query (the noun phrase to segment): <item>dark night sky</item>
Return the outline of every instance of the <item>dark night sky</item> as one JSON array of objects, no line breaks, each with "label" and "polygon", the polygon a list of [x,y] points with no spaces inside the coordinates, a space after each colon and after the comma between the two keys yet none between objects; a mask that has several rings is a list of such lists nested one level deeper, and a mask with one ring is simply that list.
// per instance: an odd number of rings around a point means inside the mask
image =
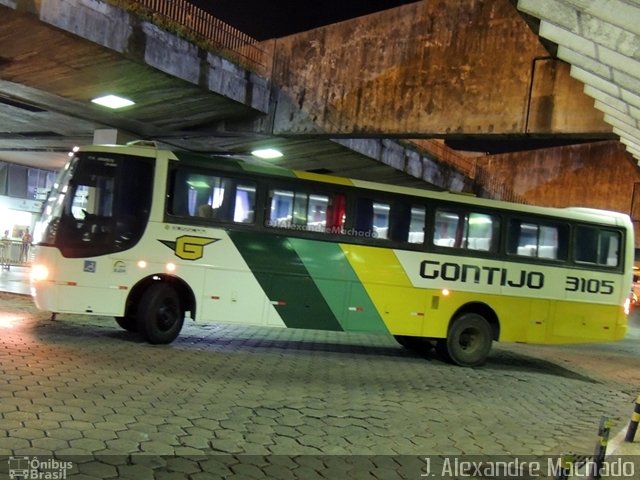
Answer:
[{"label": "dark night sky", "polygon": [[294,0],[188,0],[192,3],[208,11],[215,16],[245,33],[259,40],[280,37],[299,32],[310,30],[317,27],[409,3],[417,0],[328,0],[324,1]]}]

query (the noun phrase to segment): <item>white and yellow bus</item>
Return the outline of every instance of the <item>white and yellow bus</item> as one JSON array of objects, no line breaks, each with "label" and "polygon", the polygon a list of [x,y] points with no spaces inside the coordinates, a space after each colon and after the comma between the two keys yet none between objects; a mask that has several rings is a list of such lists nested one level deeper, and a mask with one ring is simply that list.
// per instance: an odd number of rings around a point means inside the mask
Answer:
[{"label": "white and yellow bus", "polygon": [[275,168],[266,168],[232,159],[161,150],[145,145],[82,147],[66,166],[48,199],[37,233],[31,292],[37,307],[47,311],[114,316],[123,329],[140,332],[150,343],[171,343],[178,335],[185,319],[298,328],[389,333],[405,346],[418,349],[433,346],[445,358],[459,365],[472,366],[484,363],[494,341],[537,343],[541,344],[613,341],[624,337],[626,330],[625,304],[631,288],[634,247],[632,223],[625,214],[582,208],[550,209]]}]

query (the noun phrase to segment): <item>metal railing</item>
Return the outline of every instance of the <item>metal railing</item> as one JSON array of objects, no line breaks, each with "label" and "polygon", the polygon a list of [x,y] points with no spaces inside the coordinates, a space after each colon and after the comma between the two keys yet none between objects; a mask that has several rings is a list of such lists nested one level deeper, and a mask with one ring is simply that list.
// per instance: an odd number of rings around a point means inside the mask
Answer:
[{"label": "metal railing", "polygon": [[494,178],[488,170],[478,165],[477,158],[463,155],[448,147],[441,142],[427,139],[415,139],[410,141],[435,156],[437,160],[450,165],[460,172],[466,175],[474,183],[474,193],[481,197],[496,199],[516,203],[526,204],[528,203],[523,196],[518,194],[509,186],[505,184],[503,180]]},{"label": "metal railing", "polygon": [[476,174],[476,163],[475,159],[458,153],[454,150],[445,146],[442,142],[430,139],[411,139],[409,142],[414,144],[420,148],[432,154],[440,161],[450,165],[473,180]]},{"label": "metal railing", "polygon": [[0,267],[7,270],[10,265],[19,265],[28,263],[33,249],[29,246],[25,252],[22,242],[20,240],[0,239]]},{"label": "metal railing", "polygon": [[216,52],[250,70],[263,74],[267,73],[267,52],[259,46],[257,40],[224,22],[205,11],[184,0],[107,0],[107,2],[124,9],[133,14],[141,16],[149,21],[178,35],[204,48]]},{"label": "metal railing", "polygon": [[497,200],[501,200],[514,203],[526,204],[530,203],[525,198],[525,197],[517,193],[501,179],[497,179],[492,176],[491,172],[483,167],[477,166],[476,168],[475,183],[479,196],[487,197]]}]

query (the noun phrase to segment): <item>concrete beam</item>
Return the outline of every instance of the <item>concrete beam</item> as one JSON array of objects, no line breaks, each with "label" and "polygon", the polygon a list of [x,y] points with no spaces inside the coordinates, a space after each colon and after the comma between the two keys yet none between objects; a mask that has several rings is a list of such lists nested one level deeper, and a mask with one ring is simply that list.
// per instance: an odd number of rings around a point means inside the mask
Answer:
[{"label": "concrete beam", "polygon": [[[619,23],[619,16],[624,15],[621,10],[616,10],[612,16],[603,11],[590,10],[594,13],[588,13],[591,2],[564,2],[556,0],[521,0],[518,5],[519,10],[546,20],[540,27],[540,35],[546,38],[552,39],[550,35],[557,36],[551,30],[551,26],[565,31],[578,37],[586,44],[603,46],[631,58],[637,57],[640,47],[640,41],[636,33],[618,26],[614,22]],[[632,9],[631,18],[638,17],[636,9]],[[566,44],[571,39],[567,38],[555,43]]]},{"label": "concrete beam", "polygon": [[628,150],[629,149],[633,149],[639,152],[640,152],[640,143],[638,143],[634,140],[624,138],[626,139],[621,139],[621,142],[625,144]]},{"label": "concrete beam", "polygon": [[630,2],[626,0],[563,0],[563,2],[581,13],[586,13],[599,18],[609,23],[636,35],[640,35],[640,11],[635,2]]},{"label": "concrete beam", "polygon": [[[586,83],[585,93],[592,94],[596,100],[596,106],[608,105],[628,116],[630,108],[640,108],[640,96],[637,91],[640,80],[640,4],[626,0],[519,0],[517,9],[541,19],[539,31],[540,35],[558,45],[557,56],[572,65],[572,76]],[[628,130],[630,122],[625,122],[621,125],[615,122],[615,128]],[[605,118],[612,121],[611,115]]]},{"label": "concrete beam", "polygon": [[578,67],[572,67],[571,74],[573,77],[594,88],[604,92],[612,96],[619,98],[625,102],[640,108],[640,95],[636,92],[626,89],[611,81],[606,80]]},{"label": "concrete beam", "polygon": [[375,159],[400,171],[405,172],[414,177],[421,179],[430,184],[442,189],[454,192],[469,192],[472,188],[469,177],[463,173],[441,163],[433,157],[404,145],[385,139],[335,139],[334,142],[367,156]]},{"label": "concrete beam", "polygon": [[571,68],[571,76],[584,83],[615,97],[620,97],[620,87],[613,82],[574,65]]},{"label": "concrete beam", "polygon": [[622,123],[619,123],[615,125],[614,124],[613,129],[614,133],[624,138],[628,138],[632,140],[638,138],[640,131]]},{"label": "concrete beam", "polygon": [[605,116],[610,116],[621,120],[627,123],[632,124],[637,123],[640,118],[633,116],[629,111],[623,112],[612,107],[598,100],[594,102],[594,107],[603,112],[604,112]]},{"label": "concrete beam", "polygon": [[640,149],[635,149],[627,148],[627,151],[636,159],[636,163],[640,166],[640,160],[637,160],[637,158],[640,158]]},{"label": "concrete beam", "polygon": [[618,125],[624,125],[630,128],[635,129],[639,128],[638,122],[630,118],[631,117],[622,118],[606,114],[605,115],[605,120],[614,127]]},{"label": "concrete beam", "polygon": [[[640,155],[640,148],[634,146],[630,146],[625,144],[626,146],[626,150],[631,154],[635,156],[637,156],[639,153]],[[623,141],[622,143],[624,143]]]},{"label": "concrete beam", "polygon": [[[270,85],[268,80],[220,56],[202,49],[182,38],[106,2],[77,0],[61,0],[38,2],[20,2],[9,0],[0,0],[0,4],[24,13],[35,15],[38,21],[87,41],[84,51],[88,49],[89,42],[121,55],[127,59],[152,68],[193,85],[197,85],[224,97],[244,104],[248,107],[262,113],[268,113],[270,97]],[[101,52],[95,52],[95,60],[98,64],[101,59]],[[30,37],[23,37],[26,43]]]},{"label": "concrete beam", "polygon": [[[640,18],[637,6],[623,0],[519,0],[517,9],[538,18],[553,19],[553,23],[563,26],[570,30],[577,31],[586,27],[596,18],[605,24],[605,28],[612,26],[635,35],[640,35]],[[594,28],[602,25],[594,24]],[[615,30],[609,33],[619,32]]]},{"label": "concrete beam", "polygon": [[624,101],[617,97],[615,97],[593,87],[586,85],[584,89],[585,93],[597,100],[610,106],[618,110],[623,112],[627,111],[628,107]]}]

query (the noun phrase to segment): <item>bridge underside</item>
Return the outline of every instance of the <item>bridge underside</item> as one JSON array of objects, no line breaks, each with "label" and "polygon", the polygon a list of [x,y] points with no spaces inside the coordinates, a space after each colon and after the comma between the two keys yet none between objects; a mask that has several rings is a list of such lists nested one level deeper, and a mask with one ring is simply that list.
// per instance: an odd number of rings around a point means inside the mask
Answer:
[{"label": "bridge underside", "polygon": [[[43,2],[33,7],[31,2],[0,1],[0,160],[24,159],[27,153],[46,152],[50,158],[76,144],[91,142],[96,129],[116,129],[128,137],[154,139],[167,146],[247,156],[255,147],[276,146],[286,155],[277,162],[283,166],[414,186],[470,191],[474,188],[477,156],[565,145],[577,145],[617,138],[565,63],[553,58],[510,1],[457,0],[442,8],[435,2],[420,2],[261,44],[268,61],[261,72],[250,71],[145,20],[105,3],[72,0]],[[137,102],[134,107],[110,112],[89,102],[93,97],[116,92]]]}]

